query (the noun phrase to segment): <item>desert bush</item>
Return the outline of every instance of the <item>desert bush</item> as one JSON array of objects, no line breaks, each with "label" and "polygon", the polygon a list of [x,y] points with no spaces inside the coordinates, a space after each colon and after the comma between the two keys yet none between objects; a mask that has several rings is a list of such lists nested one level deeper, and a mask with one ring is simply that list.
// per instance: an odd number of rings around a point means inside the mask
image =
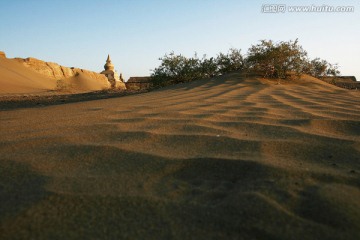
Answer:
[{"label": "desert bush", "polygon": [[340,72],[338,69],[338,65],[336,64],[332,64],[325,60],[323,60],[319,58],[314,58],[316,59],[310,60],[308,61],[305,68],[304,69],[304,73],[306,73],[317,78],[319,78],[327,76],[337,76]]},{"label": "desert bush", "polygon": [[160,66],[154,69],[151,75],[154,87],[159,87],[197,80],[197,79],[208,78],[231,72],[245,69],[249,72],[254,72],[261,73],[265,77],[282,79],[287,77],[290,73],[294,73],[299,76],[304,73],[317,77],[327,76],[331,75],[335,76],[340,73],[337,64],[331,64],[325,60],[318,58],[309,61],[306,52],[297,40],[274,42],[271,40],[261,40],[259,44],[253,45],[249,48],[246,59],[243,56],[240,49],[232,48],[226,53],[220,53],[215,57],[207,58],[205,54],[201,59],[196,54],[192,57],[188,58],[180,54],[178,55],[172,52],[159,59],[161,62]]},{"label": "desert bush", "polygon": [[244,59],[241,53],[241,49],[230,48],[227,54],[219,53],[216,59],[217,71],[219,75],[234,71],[240,70],[243,68],[244,64]]},{"label": "desert bush", "polygon": [[297,38],[295,41],[289,41],[287,42],[283,41],[276,43],[270,40],[261,40],[259,44],[255,45],[252,45],[248,51],[248,55],[246,61],[248,69],[256,71],[263,73],[264,77],[286,78],[286,74],[289,72],[294,72],[298,74],[301,74],[305,65],[307,62],[307,52],[303,50],[302,46],[298,44]]},{"label": "desert bush", "polygon": [[202,77],[204,78],[208,78],[217,76],[218,74],[218,68],[217,61],[216,59],[212,57],[209,59],[206,58],[206,55],[204,55],[202,61],[200,62],[201,66],[200,72],[202,73]]},{"label": "desert bush", "polygon": [[191,58],[187,58],[182,55],[177,55],[173,52],[169,54],[165,54],[164,57],[160,58],[161,64],[158,68],[154,69],[152,74],[152,78],[154,85],[159,86],[163,86],[175,84],[183,82],[188,82],[198,77],[199,73],[198,69],[200,68],[199,60],[196,54]]},{"label": "desert bush", "polygon": [[151,75],[154,86],[159,87],[180,83],[193,81],[199,79],[217,76],[228,72],[242,69],[244,60],[239,49],[235,49],[231,48],[226,54],[221,53],[220,52],[216,58],[207,58],[205,54],[200,60],[196,52],[193,57],[188,58],[180,54],[178,55],[172,52],[159,59],[161,62],[160,66],[154,69],[152,75]]},{"label": "desert bush", "polygon": [[258,71],[263,73],[264,77],[285,78],[287,77],[287,73],[292,72],[298,75],[305,73],[318,78],[326,76],[335,76],[339,74],[338,65],[336,64],[332,64],[319,58],[308,60],[307,53],[298,42],[298,38],[294,41],[283,42],[283,41],[276,43],[270,40],[261,40],[260,44],[254,45],[248,50],[248,55],[246,59],[246,66],[249,71],[253,70]]}]

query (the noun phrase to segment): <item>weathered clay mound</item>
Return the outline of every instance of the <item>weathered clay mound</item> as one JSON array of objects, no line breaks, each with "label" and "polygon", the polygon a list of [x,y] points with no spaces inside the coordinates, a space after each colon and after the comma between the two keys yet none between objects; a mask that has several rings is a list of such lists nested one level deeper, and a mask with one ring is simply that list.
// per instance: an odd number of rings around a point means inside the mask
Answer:
[{"label": "weathered clay mound", "polygon": [[6,54],[4,52],[0,51],[0,58],[6,58]]},{"label": "weathered clay mound", "polygon": [[[24,59],[20,58],[15,58],[15,60],[19,62],[25,66],[47,77],[57,80],[70,78],[76,76],[80,74],[84,77],[88,78],[93,79],[99,82],[97,85],[103,86],[105,84],[106,88],[110,88],[111,86],[109,82],[105,75],[95,72],[78,68],[70,67],[72,68],[62,66],[56,63],[42,61],[35,58],[28,58]],[[124,82],[117,81],[114,88],[122,89],[126,89]],[[94,80],[89,82],[91,83],[86,83],[86,85],[93,85]],[[108,81],[109,85],[104,83]],[[86,88],[85,86],[80,88]]]},{"label": "weathered clay mound", "polygon": [[[41,93],[49,91],[58,90],[69,92],[80,92],[101,90],[111,88],[111,85],[108,79],[105,75],[91,71],[78,68],[71,68],[62,66],[57,63],[47,62],[34,58],[20,58],[8,59],[4,52],[0,52],[0,82],[1,86],[0,93],[3,94],[16,94]],[[122,81],[117,81],[114,87],[118,89],[126,89],[125,85]]]},{"label": "weathered clay mound", "polygon": [[43,92],[55,89],[56,85],[56,81],[35,71],[30,70],[30,68],[27,68],[12,59],[0,58],[0,94],[12,94],[17,93],[22,94]]},{"label": "weathered clay mound", "polygon": [[94,91],[107,89],[110,87],[110,83],[105,79],[96,79],[89,76],[88,74],[81,72],[82,73],[78,73],[74,76],[65,79],[57,80],[57,90],[68,92],[79,92]]},{"label": "weathered clay mound", "polygon": [[27,67],[41,74],[53,79],[57,80],[72,77],[76,75],[77,74],[82,73],[87,76],[93,79],[100,80],[98,81],[106,80],[107,82],[107,78],[104,75],[94,72],[77,68],[70,68],[62,66],[56,63],[42,61],[35,58],[28,58],[24,59],[20,58],[15,58],[15,60]]}]

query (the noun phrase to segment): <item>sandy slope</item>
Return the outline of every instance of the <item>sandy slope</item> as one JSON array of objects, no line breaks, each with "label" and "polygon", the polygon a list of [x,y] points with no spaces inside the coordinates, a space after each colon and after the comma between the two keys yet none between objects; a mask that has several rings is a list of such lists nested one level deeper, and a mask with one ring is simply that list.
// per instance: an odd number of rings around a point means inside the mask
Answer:
[{"label": "sandy slope", "polygon": [[59,82],[63,86],[59,87],[62,91],[75,92],[84,92],[102,90],[108,89],[110,86],[108,81],[101,81],[92,78],[83,74],[80,73],[77,75],[69,78],[63,79]]},{"label": "sandy slope", "polygon": [[308,78],[297,83],[285,82],[279,86],[267,80],[233,74],[216,79],[196,82],[135,96],[37,108],[0,112],[1,133],[0,138],[0,239],[16,238],[107,239],[360,239],[360,94],[336,88]]},{"label": "sandy slope", "polygon": [[49,93],[49,91],[60,90],[63,92],[70,92],[74,93],[94,91],[108,89],[110,86],[109,82],[105,79],[96,79],[81,73],[78,74],[72,77],[60,79],[55,79],[45,76],[30,69],[21,64],[15,59],[0,58],[0,96],[12,94],[22,94]]},{"label": "sandy slope", "polygon": [[47,91],[56,88],[56,81],[52,79],[48,78],[29,69],[12,59],[0,58],[0,94],[19,93],[35,93]]}]

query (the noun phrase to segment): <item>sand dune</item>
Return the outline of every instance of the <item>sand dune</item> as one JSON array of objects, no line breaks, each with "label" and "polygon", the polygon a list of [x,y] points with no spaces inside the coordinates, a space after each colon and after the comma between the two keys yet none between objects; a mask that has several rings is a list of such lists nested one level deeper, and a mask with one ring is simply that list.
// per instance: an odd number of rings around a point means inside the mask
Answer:
[{"label": "sand dune", "polygon": [[284,81],[279,86],[273,81],[234,73],[214,79],[179,85],[148,93],[118,98],[36,108],[8,110],[0,112],[1,129],[0,142],[0,239],[18,238],[105,239],[360,239],[360,92],[344,90],[307,77],[297,81]]},{"label": "sand dune", "polygon": [[0,90],[0,94],[19,93],[35,93],[42,92],[50,90],[54,90],[56,86],[56,81],[28,69],[16,61],[12,59],[0,58],[0,83],[1,87]]},{"label": "sand dune", "polygon": [[57,81],[57,90],[68,92],[76,92],[74,93],[102,90],[109,89],[110,87],[108,80],[102,81],[92,78],[81,73],[80,73],[75,76],[68,78],[62,79]]},{"label": "sand dune", "polygon": [[[60,93],[63,92],[77,93],[108,89],[110,88],[110,84],[105,77],[101,78],[94,73],[84,70],[76,69],[76,71],[83,71],[87,74],[81,72],[71,77],[57,79],[37,72],[28,67],[24,66],[19,59],[12,59],[0,58],[0,95],[23,94],[33,94],[37,93],[46,94],[52,93],[55,91]],[[47,63],[37,60],[45,64]],[[91,77],[93,73],[94,77]]]}]

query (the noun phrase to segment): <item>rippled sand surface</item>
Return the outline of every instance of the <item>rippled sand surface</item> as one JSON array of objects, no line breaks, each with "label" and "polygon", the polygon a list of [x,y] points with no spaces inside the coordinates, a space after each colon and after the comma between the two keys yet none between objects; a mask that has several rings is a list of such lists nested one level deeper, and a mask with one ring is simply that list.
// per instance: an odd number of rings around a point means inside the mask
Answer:
[{"label": "rippled sand surface", "polygon": [[203,80],[142,94],[117,98],[35,108],[6,110],[0,113],[0,239],[6,239],[360,239],[360,92],[340,89],[308,77],[295,81],[285,81],[280,86],[268,80],[240,75],[235,73],[211,80]]}]

